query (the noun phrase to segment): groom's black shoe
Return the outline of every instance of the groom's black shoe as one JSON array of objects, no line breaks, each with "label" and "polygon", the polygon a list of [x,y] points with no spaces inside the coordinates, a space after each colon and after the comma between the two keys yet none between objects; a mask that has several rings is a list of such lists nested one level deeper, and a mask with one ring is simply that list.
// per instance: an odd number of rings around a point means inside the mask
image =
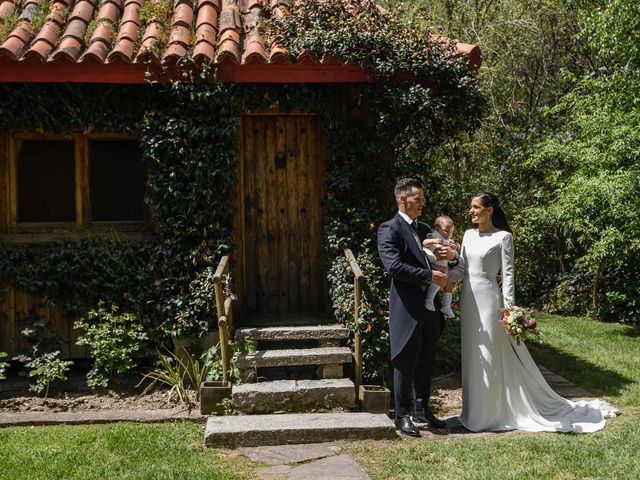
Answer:
[{"label": "groom's black shoe", "polygon": [[424,423],[433,428],[439,429],[443,429],[447,427],[447,423],[437,418],[432,412],[427,409],[425,409],[416,412],[413,417],[417,423]]},{"label": "groom's black shoe", "polygon": [[419,431],[417,427],[413,423],[408,415],[406,415],[395,419],[395,425],[398,430],[402,433],[409,436],[417,437],[421,436]]}]

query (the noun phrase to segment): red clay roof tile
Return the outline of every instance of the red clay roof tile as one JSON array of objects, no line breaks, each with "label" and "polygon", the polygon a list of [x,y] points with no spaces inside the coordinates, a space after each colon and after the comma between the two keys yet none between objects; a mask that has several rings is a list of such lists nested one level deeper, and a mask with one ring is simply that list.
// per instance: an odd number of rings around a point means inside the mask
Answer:
[{"label": "red clay roof tile", "polygon": [[43,41],[47,43],[52,47],[56,45],[61,29],[59,24],[54,21],[49,21],[43,26],[35,40],[34,39],[33,45],[40,41]]},{"label": "red clay roof tile", "polygon": [[123,39],[126,39],[134,42],[137,41],[138,35],[138,25],[132,21],[125,23],[121,23],[120,28],[117,39],[119,41]]},{"label": "red clay roof tile", "polygon": [[0,19],[3,18],[9,17],[14,11],[16,9],[16,5],[11,1],[7,0],[8,1],[0,2]]},{"label": "red clay roof tile", "polygon": [[209,43],[202,41],[204,42],[197,43],[193,50],[193,54],[194,60],[198,62],[209,61],[213,60],[215,53],[215,47]]},{"label": "red clay roof tile", "polygon": [[269,62],[275,64],[287,64],[291,63],[289,56],[285,48],[281,45],[275,45],[271,47],[271,51],[269,57]]},{"label": "red clay roof tile", "polygon": [[197,2],[198,8],[200,8],[203,6],[208,5],[213,7],[218,11],[220,11],[220,0],[201,0]]},{"label": "red clay roof tile", "polygon": [[50,60],[57,60],[62,58],[66,58],[74,61],[78,59],[80,55],[82,47],[82,43],[79,39],[72,36],[67,36],[62,39],[57,50],[53,54]]},{"label": "red clay roof tile", "polygon": [[268,60],[265,48],[261,40],[251,41],[245,42],[245,46],[244,51],[242,58],[242,64],[261,63],[266,63]]},{"label": "red clay roof tile", "polygon": [[114,26],[113,22],[109,21],[101,21],[96,27],[91,38],[89,42],[89,46],[95,41],[99,40],[109,45],[110,46],[111,41],[114,31]]},{"label": "red clay roof tile", "polygon": [[301,64],[315,64],[319,63],[319,61],[316,56],[308,52],[303,50],[298,56],[296,59],[296,63]]},{"label": "red clay roof tile", "polygon": [[136,26],[140,26],[139,11],[140,6],[136,1],[129,0],[125,5],[123,14],[121,20],[121,24],[130,23],[128,22],[134,23]]},{"label": "red clay roof tile", "polygon": [[225,62],[240,63],[240,32],[228,29],[221,34],[219,46],[216,58],[216,62]]},{"label": "red clay roof tile", "polygon": [[113,49],[110,53],[107,58],[107,62],[110,63],[118,60],[122,60],[126,63],[130,63],[133,61],[133,57],[135,46],[134,42],[127,38],[121,38]]},{"label": "red clay roof tile", "polygon": [[218,21],[218,10],[213,5],[207,4],[199,6],[198,10],[196,24],[196,30],[202,25],[209,25],[215,29],[217,29]]},{"label": "red clay roof tile", "polygon": [[[20,20],[13,30],[0,40],[0,62],[23,60],[31,56],[50,63],[60,58],[78,62],[158,64],[173,61],[190,54],[198,61],[212,61],[228,64],[294,64],[336,66],[342,65],[339,59],[328,57],[321,61],[304,51],[294,60],[282,45],[269,42],[265,36],[265,8],[269,3],[272,16],[284,17],[294,4],[292,0],[53,0],[49,13],[39,31],[32,32],[31,22],[44,0],[0,0],[0,19],[20,12]],[[141,9],[144,2],[152,2],[160,6],[169,1],[171,6],[170,19],[155,17],[141,20]],[[480,59],[478,46],[459,43],[455,45],[460,55],[465,55],[473,66],[479,66]]]},{"label": "red clay roof tile", "polygon": [[205,41],[215,46],[216,38],[216,29],[209,24],[203,24],[197,28],[195,33],[196,37],[195,39],[197,44],[201,41]]},{"label": "red clay roof tile", "polygon": [[182,23],[186,28],[190,26],[193,20],[193,7],[190,3],[184,1],[175,6],[174,12],[173,23]]},{"label": "red clay roof tile", "polygon": [[31,47],[26,53],[24,57],[29,58],[33,56],[37,57],[41,61],[45,61],[48,55],[54,47],[52,45],[43,40],[42,41],[34,42]]},{"label": "red clay roof tile", "polygon": [[13,60],[18,60],[26,49],[31,37],[31,27],[29,21],[20,21],[18,24],[9,35],[4,43],[0,47],[0,54],[3,53],[9,56]]},{"label": "red clay roof tile", "polygon": [[152,21],[146,25],[141,44],[141,46],[135,60],[136,62],[141,63],[149,60],[158,61],[159,57],[156,47],[158,43],[158,39],[161,29],[160,23],[156,21]]},{"label": "red clay roof tile", "polygon": [[101,5],[97,16],[98,20],[108,20],[114,22],[119,16],[121,11],[121,7],[120,2],[107,1]]},{"label": "red clay roof tile", "polygon": [[183,47],[188,48],[190,41],[191,34],[189,29],[181,25],[175,25],[172,30],[169,40],[169,45],[176,43],[180,43]]},{"label": "red clay roof tile", "polygon": [[104,62],[110,50],[110,45],[102,41],[94,41],[80,58],[79,62],[84,62],[90,60],[90,59],[101,63],[105,63]]},{"label": "red clay roof tile", "polygon": [[240,14],[237,6],[233,6],[226,5],[222,10],[220,14],[219,21],[219,27],[221,32],[229,29],[233,29],[240,30],[241,26]]}]

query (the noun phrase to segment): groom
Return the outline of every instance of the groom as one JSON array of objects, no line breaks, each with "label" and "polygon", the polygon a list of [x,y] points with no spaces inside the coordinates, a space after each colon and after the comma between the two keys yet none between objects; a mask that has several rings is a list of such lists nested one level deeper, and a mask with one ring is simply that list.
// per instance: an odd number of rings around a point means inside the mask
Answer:
[{"label": "groom", "polygon": [[[389,331],[390,329],[391,358],[394,370],[395,425],[402,434],[419,437],[419,431],[410,418],[413,390],[415,390],[415,420],[427,423],[434,428],[444,428],[446,424],[435,417],[428,407],[430,392],[431,374],[437,342],[441,328],[439,306],[435,312],[426,309],[425,303],[429,285],[433,283],[441,287],[445,286],[447,275],[431,269],[422,247],[422,241],[431,230],[426,224],[417,222],[424,206],[425,200],[421,183],[418,179],[404,178],[396,184],[394,192],[399,211],[395,217],[380,225],[378,232],[378,251],[384,267],[391,277]],[[443,248],[435,252],[438,259],[454,259],[454,254]]]}]

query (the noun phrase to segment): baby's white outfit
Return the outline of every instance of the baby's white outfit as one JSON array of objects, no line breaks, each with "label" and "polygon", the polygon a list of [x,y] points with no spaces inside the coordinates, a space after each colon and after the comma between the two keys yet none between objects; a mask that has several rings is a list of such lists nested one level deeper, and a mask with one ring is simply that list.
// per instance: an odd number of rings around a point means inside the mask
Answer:
[{"label": "baby's white outfit", "polygon": [[[442,267],[448,267],[448,262],[446,259],[440,260],[437,259],[434,252],[439,245],[435,244],[423,248],[430,264]],[[454,314],[451,308],[452,298],[452,292],[444,292],[443,295],[442,305],[440,311],[449,317],[453,317]],[[429,287],[425,305],[428,310],[435,311],[434,299],[440,287],[432,283]],[[443,237],[438,231],[434,230],[429,236],[430,238],[437,239],[442,239],[445,244],[450,243],[455,243],[449,238]]]}]

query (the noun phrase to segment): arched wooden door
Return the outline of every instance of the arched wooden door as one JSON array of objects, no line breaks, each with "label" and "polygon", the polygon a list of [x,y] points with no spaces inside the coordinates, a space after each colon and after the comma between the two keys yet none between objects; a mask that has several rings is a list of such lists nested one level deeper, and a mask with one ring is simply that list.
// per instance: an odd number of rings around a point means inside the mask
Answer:
[{"label": "arched wooden door", "polygon": [[310,115],[247,115],[242,117],[240,147],[239,197],[241,203],[238,221],[238,247],[239,298],[241,318],[249,319],[259,317],[285,320],[300,314],[325,314],[327,307],[326,273],[321,260],[321,229],[323,213],[322,204],[325,164],[321,146],[317,117]]}]

